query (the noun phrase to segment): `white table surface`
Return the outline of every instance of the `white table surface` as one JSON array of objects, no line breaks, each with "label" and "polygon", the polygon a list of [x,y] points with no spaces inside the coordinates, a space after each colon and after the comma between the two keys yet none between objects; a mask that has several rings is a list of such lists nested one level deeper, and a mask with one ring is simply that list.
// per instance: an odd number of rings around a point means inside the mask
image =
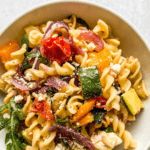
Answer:
[{"label": "white table surface", "polygon": [[[143,37],[145,41],[148,45],[150,48],[150,0],[85,0],[87,1],[91,1],[96,2],[105,7],[112,9],[112,10],[120,15],[134,26],[142,37]],[[17,18],[26,12],[30,10],[35,7],[40,6],[38,5],[44,4],[55,0],[0,0],[0,33],[12,22]]]}]

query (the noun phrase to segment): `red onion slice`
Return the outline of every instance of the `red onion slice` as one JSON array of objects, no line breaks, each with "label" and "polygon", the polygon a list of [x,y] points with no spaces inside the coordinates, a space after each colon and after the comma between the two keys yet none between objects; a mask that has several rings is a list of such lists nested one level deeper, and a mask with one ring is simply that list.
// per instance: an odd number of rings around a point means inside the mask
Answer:
[{"label": "red onion slice", "polygon": [[73,141],[73,140],[84,146],[87,150],[95,150],[95,148],[91,141],[89,139],[78,132],[77,132],[71,128],[66,127],[59,125],[54,125],[56,126],[52,126],[50,129],[50,131],[57,131],[57,133],[58,137],[57,135],[56,138],[59,137],[67,139],[71,141]]},{"label": "red onion slice", "polygon": [[18,89],[22,91],[31,91],[37,88],[38,88],[38,83],[36,82],[28,82],[21,76],[17,75],[16,74],[12,80],[12,85],[13,85]]},{"label": "red onion slice", "polygon": [[43,37],[43,39],[45,39],[51,37],[53,33],[54,32],[58,29],[63,28],[67,31],[69,37],[69,27],[66,25],[68,24],[66,24],[62,21],[55,21],[57,22],[52,22],[47,28]]},{"label": "red onion slice", "polygon": [[52,87],[58,90],[60,90],[65,87],[68,86],[68,83],[62,80],[57,77],[50,77],[46,80],[48,81],[44,84],[48,86],[48,87]]},{"label": "red onion slice", "polygon": [[[58,21],[56,22],[52,22],[47,28],[43,37],[43,39],[45,39],[50,38],[55,31],[59,29],[63,29],[62,28],[66,30],[66,35],[64,35],[65,39],[66,42],[70,44],[72,51],[72,53],[76,55],[77,54],[82,54],[80,55],[84,54],[83,50],[75,45],[75,44],[72,38],[69,33],[69,28],[67,24],[66,24],[62,21]],[[44,48],[45,47],[41,46],[40,50],[43,56],[44,52]]]},{"label": "red onion slice", "polygon": [[82,30],[78,38],[81,40],[83,40],[87,42],[92,42],[96,45],[96,49],[94,50],[98,51],[102,50],[104,47],[104,43],[103,42],[94,32],[90,31],[83,30],[83,32]]}]

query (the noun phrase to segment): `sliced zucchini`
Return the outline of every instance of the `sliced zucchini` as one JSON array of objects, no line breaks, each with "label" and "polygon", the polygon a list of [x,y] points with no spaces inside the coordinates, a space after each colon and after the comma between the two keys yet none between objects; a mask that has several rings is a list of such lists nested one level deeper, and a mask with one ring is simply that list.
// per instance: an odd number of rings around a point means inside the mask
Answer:
[{"label": "sliced zucchini", "polygon": [[129,91],[125,92],[122,96],[125,103],[132,115],[135,115],[140,112],[140,110],[144,107],[142,102],[138,96],[135,90],[131,88]]},{"label": "sliced zucchini", "polygon": [[78,73],[80,82],[81,82],[82,90],[82,92],[84,99],[88,99],[100,96],[102,92],[101,85],[100,86],[99,72],[96,66],[91,66],[93,67],[84,68],[80,68]]}]

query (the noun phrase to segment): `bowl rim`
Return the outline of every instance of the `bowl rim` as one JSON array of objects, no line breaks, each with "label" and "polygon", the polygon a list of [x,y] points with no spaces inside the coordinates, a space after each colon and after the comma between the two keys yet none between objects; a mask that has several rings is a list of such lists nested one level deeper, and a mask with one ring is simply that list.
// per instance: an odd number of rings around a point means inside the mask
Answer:
[{"label": "bowl rim", "polygon": [[140,33],[139,32],[135,25],[128,20],[124,18],[121,14],[117,13],[116,11],[111,8],[107,8],[109,7],[103,5],[99,3],[97,3],[94,1],[76,0],[53,0],[51,1],[42,3],[44,4],[39,4],[36,6],[35,6],[22,14],[17,17],[12,21],[1,31],[0,36],[4,34],[9,28],[11,26],[17,21],[18,21],[22,18],[28,14],[32,13],[32,12],[48,5],[52,5],[62,3],[62,4],[69,3],[76,3],[84,5],[84,4],[93,6],[104,10],[112,14],[118,18],[131,28],[132,31],[135,32],[135,33],[138,37],[143,43],[149,52],[150,52],[150,45],[148,45],[148,44],[144,39],[143,35]]}]

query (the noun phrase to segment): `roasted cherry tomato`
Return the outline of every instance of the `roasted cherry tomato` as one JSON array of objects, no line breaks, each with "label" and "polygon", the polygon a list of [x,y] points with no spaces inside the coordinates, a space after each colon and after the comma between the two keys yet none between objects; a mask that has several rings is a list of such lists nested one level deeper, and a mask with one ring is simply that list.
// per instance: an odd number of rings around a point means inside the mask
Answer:
[{"label": "roasted cherry tomato", "polygon": [[107,100],[103,97],[101,96],[96,98],[94,99],[96,99],[96,103],[95,107],[98,108],[105,108]]},{"label": "roasted cherry tomato", "polygon": [[52,113],[50,105],[47,101],[43,100],[44,101],[38,101],[38,99],[35,99],[33,103],[33,106],[31,110],[33,112],[39,113],[41,116],[42,117],[47,120],[54,120],[54,117]]},{"label": "roasted cherry tomato", "polygon": [[59,37],[52,37],[45,39],[42,40],[42,44],[41,51],[42,55],[43,55],[48,59],[51,61],[56,61],[60,64],[64,63],[64,62],[68,61],[71,55],[71,48],[70,44],[68,40],[61,36]]}]

